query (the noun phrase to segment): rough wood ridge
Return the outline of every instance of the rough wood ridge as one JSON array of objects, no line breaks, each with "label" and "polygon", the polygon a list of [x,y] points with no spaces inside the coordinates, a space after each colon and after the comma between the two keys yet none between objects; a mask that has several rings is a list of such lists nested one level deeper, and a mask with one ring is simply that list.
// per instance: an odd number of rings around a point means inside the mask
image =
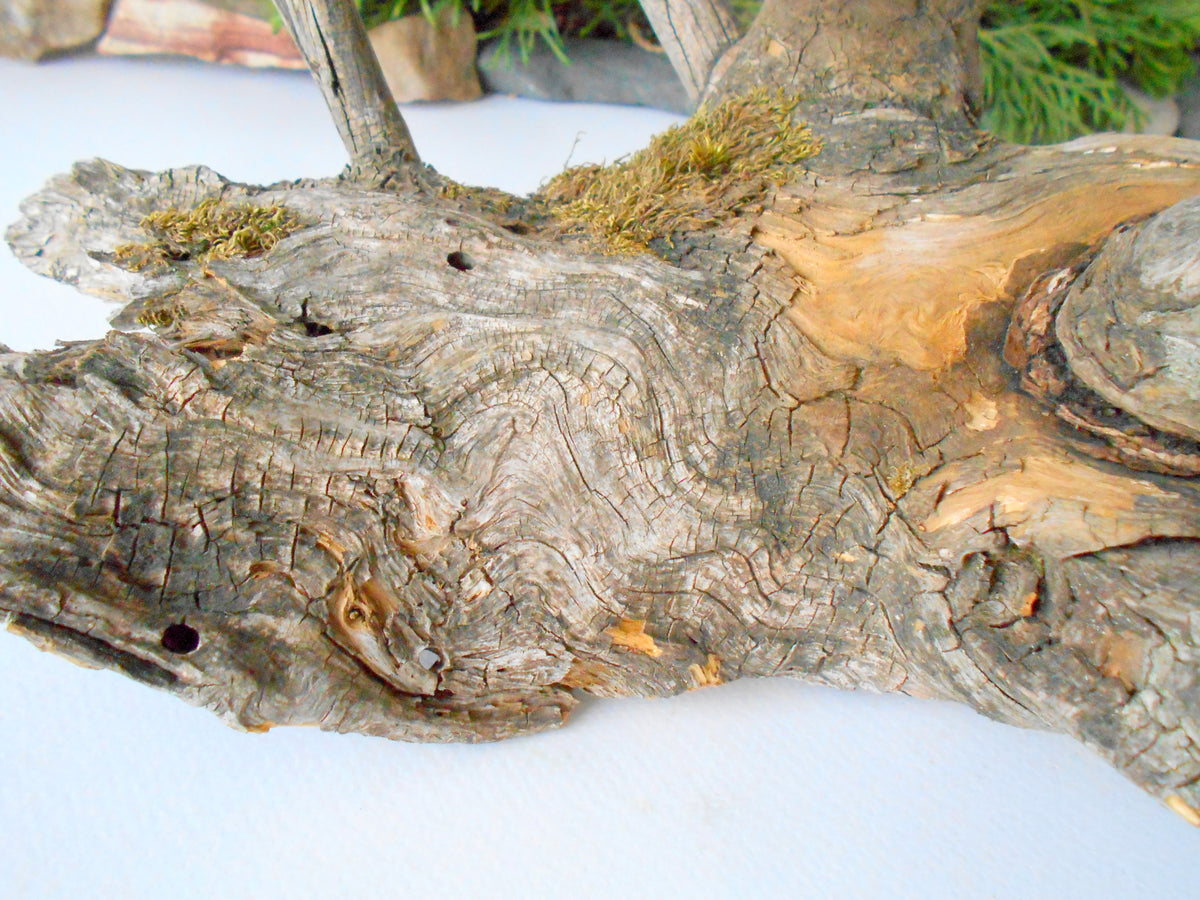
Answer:
[{"label": "rough wood ridge", "polygon": [[[82,163],[26,202],[7,239],[30,268],[126,304],[117,326],[152,326],[39,354],[6,354],[0,362],[0,605],[13,631],[89,664],[117,668],[250,729],[300,723],[415,740],[488,740],[560,724],[578,694],[666,695],[741,677],[783,675],[831,685],[957,699],[998,720],[1074,734],[1191,822],[1200,824],[1200,652],[1197,344],[1200,148],[1186,141],[1100,136],[1046,149],[1001,145],[973,128],[975,2],[768,2],[749,32],[728,48],[682,29],[659,32],[675,59],[713,61],[702,91],[711,104],[765,85],[801,94],[794,120],[809,122],[824,147],[775,188],[711,226],[650,241],[650,253],[612,255],[555,220],[553,202],[463,188],[420,166],[395,129],[362,124],[356,66],[338,64],[345,10],[289,2],[285,20],[316,24],[296,31],[330,96],[353,163],[344,178],[257,187],[233,184],[201,167],[150,175],[100,161]],[[673,2],[647,8],[681,8],[701,24],[722,18],[722,4]],[[690,163],[723,178],[732,164],[698,142]]]}]

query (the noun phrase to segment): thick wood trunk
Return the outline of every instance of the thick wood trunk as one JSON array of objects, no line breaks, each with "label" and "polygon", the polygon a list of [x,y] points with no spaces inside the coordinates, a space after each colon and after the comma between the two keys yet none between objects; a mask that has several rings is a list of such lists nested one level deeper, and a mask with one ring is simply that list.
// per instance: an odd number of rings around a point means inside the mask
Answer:
[{"label": "thick wood trunk", "polygon": [[[384,166],[359,166],[349,179],[255,187],[232,184],[201,167],[154,175],[85,162],[28,201],[8,240],[30,267],[128,305],[119,323],[154,327],[42,354],[6,356],[0,396],[0,605],[21,634],[85,662],[118,668],[252,729],[299,723],[419,740],[491,739],[559,724],[579,691],[606,696],[671,694],[739,677],[783,675],[829,685],[953,698],[1005,722],[1066,732],[1086,742],[1189,820],[1200,823],[1196,565],[1200,558],[1200,496],[1185,463],[1195,455],[1195,203],[1200,191],[1200,151],[1191,143],[1105,136],[1040,150],[998,145],[969,127],[971,4],[820,6],[821,35],[776,3],[715,68],[712,99],[791,74],[801,88],[822,72],[829,90],[801,105],[826,147],[777,191],[716,227],[673,234],[656,255],[610,256],[555,226],[541,203],[458,187],[428,172],[392,179]],[[266,243],[203,248],[171,235],[163,211],[232,210],[252,203],[279,228]],[[1095,338],[1119,333],[1124,352]]]},{"label": "thick wood trunk", "polygon": [[695,100],[707,85],[715,62],[720,56],[739,36],[737,23],[725,0],[645,0],[642,5],[646,15],[679,76],[690,98]]}]

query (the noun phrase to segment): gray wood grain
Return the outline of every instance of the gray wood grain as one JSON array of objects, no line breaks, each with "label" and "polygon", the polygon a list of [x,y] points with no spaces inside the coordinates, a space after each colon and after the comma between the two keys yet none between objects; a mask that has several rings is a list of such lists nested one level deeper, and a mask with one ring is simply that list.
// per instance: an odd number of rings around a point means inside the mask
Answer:
[{"label": "gray wood grain", "polygon": [[641,0],[641,6],[691,100],[696,101],[708,83],[710,73],[717,59],[740,35],[740,28],[725,0]]},{"label": "gray wood grain", "polygon": [[419,155],[385,80],[356,7],[351,0],[278,0],[277,4],[282,20],[298,46],[325,100],[349,156],[351,177],[373,184],[386,185],[419,163]]},{"label": "gray wood grain", "polygon": [[[918,88],[906,104],[896,71],[887,79],[892,112],[845,116],[841,92],[817,115],[827,138],[850,151],[824,153],[771,197],[712,228],[674,235],[652,254],[609,256],[556,228],[536,202],[458,187],[427,171],[402,193],[359,179],[240,186],[201,166],[151,174],[100,161],[81,163],[25,202],[7,240],[31,269],[125,304],[117,325],[150,324],[154,334],[113,331],[104,340],[0,358],[0,608],[17,633],[89,665],[115,668],[252,730],[293,723],[414,740],[489,740],[560,725],[579,692],[608,696],[669,695],[740,677],[787,676],[825,685],[951,698],[1004,722],[1059,731],[1082,740],[1190,821],[1200,823],[1196,566],[1200,561],[1200,494],[1193,479],[1135,472],[1085,455],[1000,358],[1011,303],[1024,286],[1113,227],[1130,205],[1152,214],[1200,191],[1198,152],[1188,143],[1117,137],[1033,150],[995,145]],[[210,201],[286,210],[302,226],[265,252],[219,259],[178,251],[151,267],[131,266],[122,245],[146,240],[145,215]],[[833,329],[817,307],[837,296],[849,328]],[[860,277],[853,295],[836,295],[836,272]],[[924,67],[910,46],[895,65]],[[896,141],[898,122],[913,126],[911,141]],[[917,45],[943,30],[935,15]],[[758,82],[781,69],[765,56]],[[779,41],[808,40],[797,23]]]},{"label": "gray wood grain", "polygon": [[1089,387],[1114,404],[1156,428],[1200,441],[1200,200],[1194,198],[1178,204],[1147,221],[1115,233],[1103,246],[1101,254],[1068,294],[1057,321],[1057,330],[1073,372]]}]

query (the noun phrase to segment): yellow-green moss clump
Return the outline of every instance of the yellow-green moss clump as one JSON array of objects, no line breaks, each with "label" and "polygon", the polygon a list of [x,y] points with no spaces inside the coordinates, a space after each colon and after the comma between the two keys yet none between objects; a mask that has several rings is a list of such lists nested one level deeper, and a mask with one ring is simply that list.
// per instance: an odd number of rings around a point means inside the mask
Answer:
[{"label": "yellow-green moss clump", "polygon": [[177,300],[178,292],[173,292],[167,296],[153,299],[134,319],[140,326],[155,328],[168,328],[181,318],[182,309]]},{"label": "yellow-green moss clump", "polygon": [[114,252],[114,261],[134,271],[163,266],[172,261],[222,259],[238,256],[256,256],[266,252],[282,239],[303,225],[301,218],[284,207],[237,204],[209,198],[190,210],[171,208],[145,215],[139,225],[153,240],[146,242],[120,245]]},{"label": "yellow-green moss clump", "polygon": [[569,169],[553,179],[539,192],[567,232],[587,233],[612,253],[645,251],[650,241],[676,232],[709,227],[729,218],[739,209],[762,196],[772,185],[787,181],[799,162],[818,153],[820,146],[807,126],[792,122],[798,99],[778,90],[763,89],[701,109],[687,122],[654,137],[648,147],[610,166],[587,165]]}]

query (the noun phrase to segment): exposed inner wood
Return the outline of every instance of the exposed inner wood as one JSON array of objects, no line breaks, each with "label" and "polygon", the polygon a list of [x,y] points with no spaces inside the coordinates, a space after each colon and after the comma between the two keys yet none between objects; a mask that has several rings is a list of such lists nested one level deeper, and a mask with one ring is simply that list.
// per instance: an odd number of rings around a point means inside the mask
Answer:
[{"label": "exposed inner wood", "polygon": [[902,176],[855,176],[839,181],[821,177],[783,192],[775,208],[756,224],[756,238],[780,254],[797,274],[797,296],[788,314],[827,354],[859,361],[896,361],[920,369],[939,369],[963,357],[968,324],[981,303],[1015,300],[1038,272],[1065,262],[1124,220],[1154,212],[1200,192],[1200,157],[1191,141],[1168,142],[1108,135],[1082,139],[1057,148],[1036,150],[1000,162],[987,177],[956,190],[914,194]]},{"label": "exposed inner wood", "polygon": [[[973,518],[1004,529],[1013,542],[1063,557],[1095,552],[1107,547],[1132,545],[1154,537],[1200,537],[1200,509],[1192,499],[1171,495],[1150,481],[1135,479],[1075,460],[1030,455],[1016,458],[1010,469],[964,485],[956,480],[956,467],[941,467],[928,485],[917,488],[939,494],[933,513],[919,524],[927,533],[969,522]],[[1161,508],[1175,506],[1175,514],[1164,519],[1159,516]]]}]

